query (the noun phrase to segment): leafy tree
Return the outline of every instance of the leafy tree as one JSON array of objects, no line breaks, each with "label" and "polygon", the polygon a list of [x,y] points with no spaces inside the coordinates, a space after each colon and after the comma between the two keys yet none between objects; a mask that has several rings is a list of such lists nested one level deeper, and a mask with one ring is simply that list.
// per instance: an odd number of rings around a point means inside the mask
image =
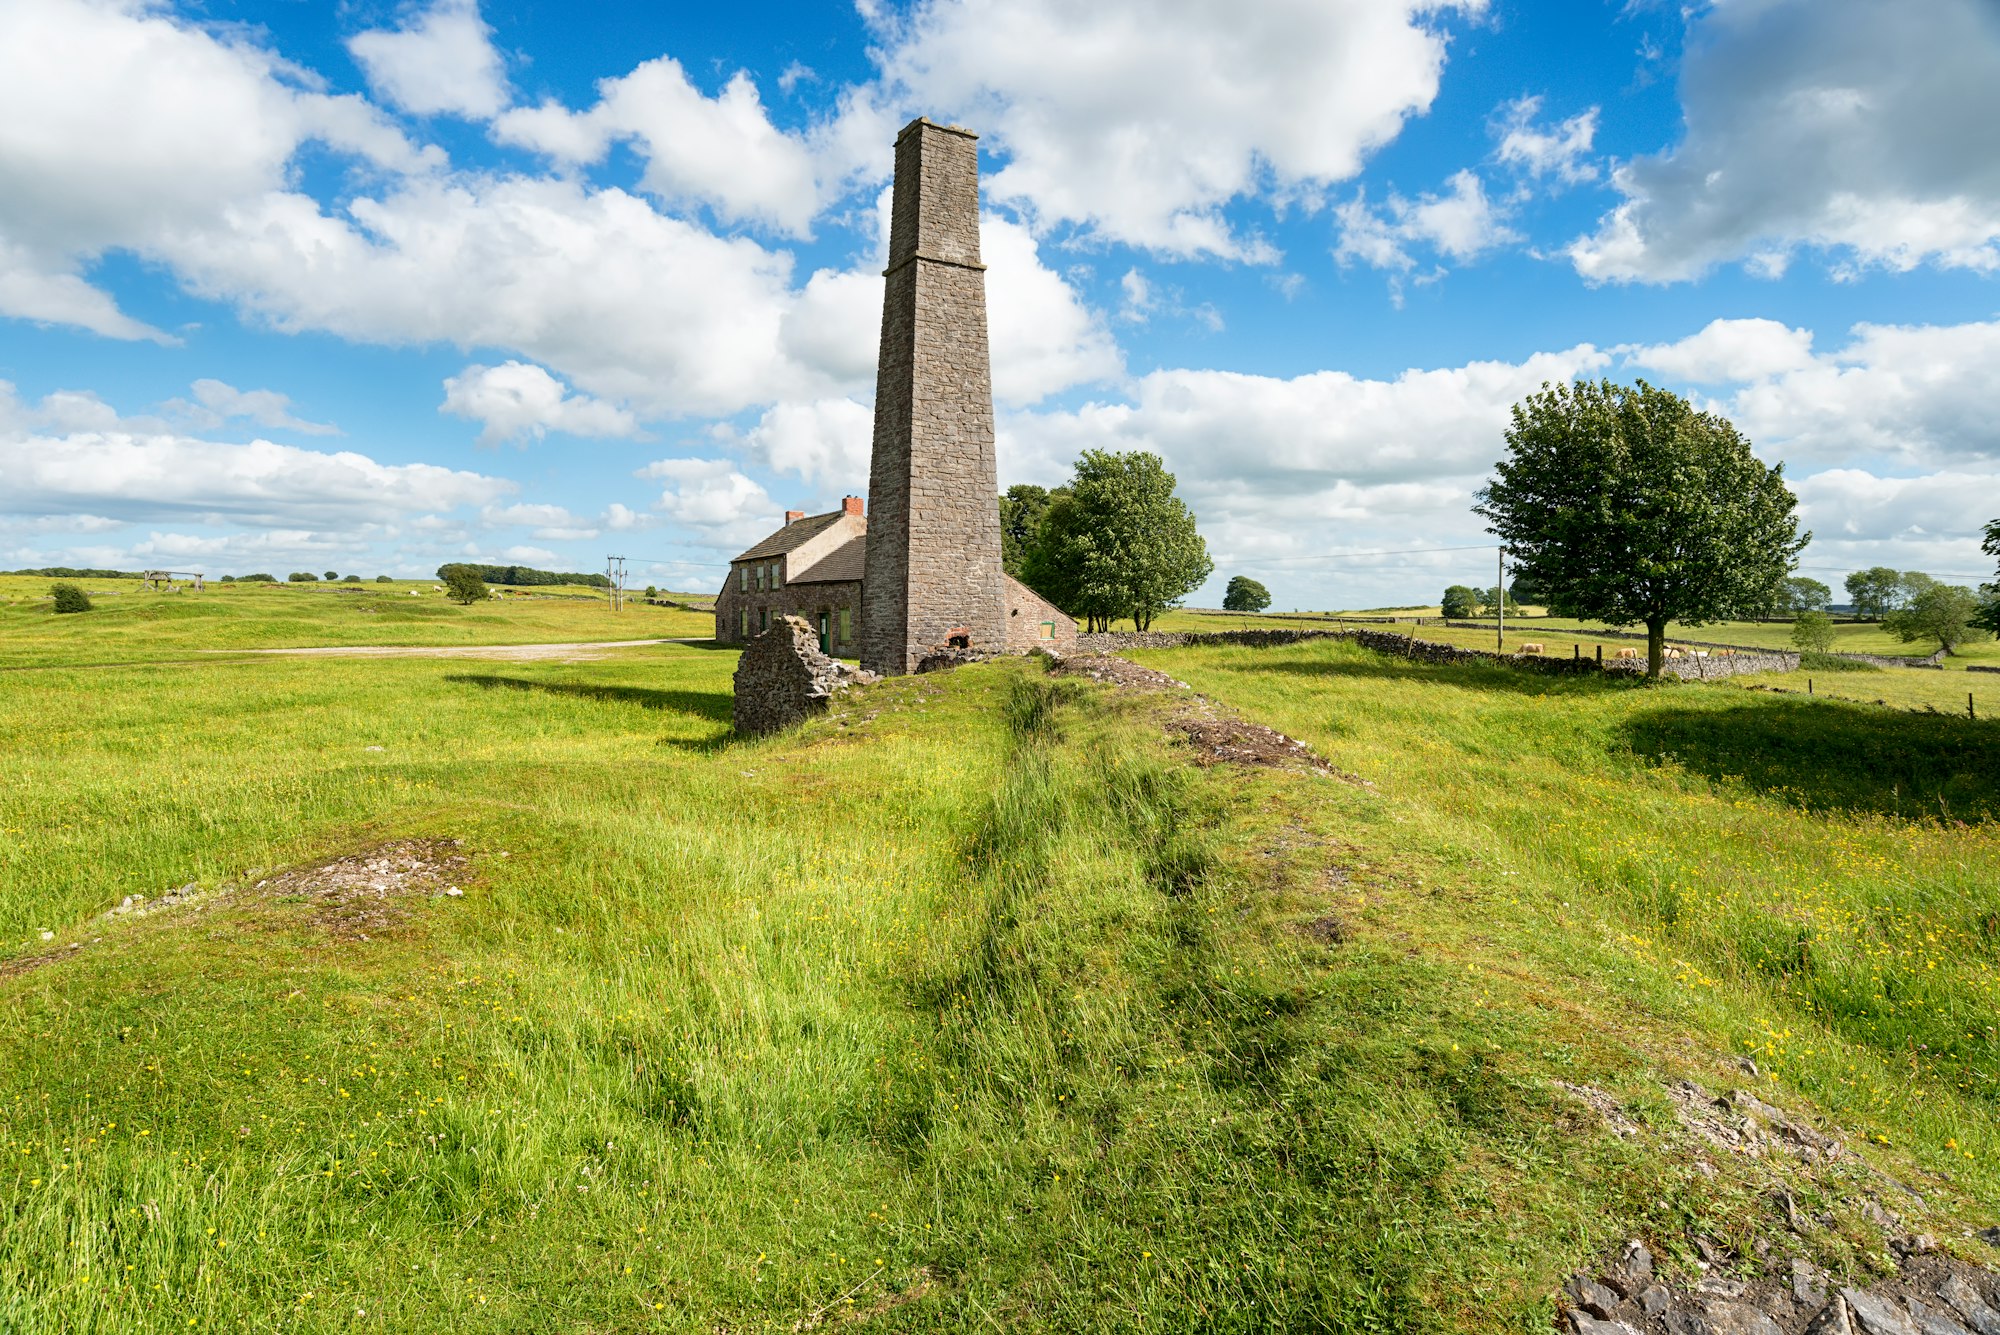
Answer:
[{"label": "leafy tree", "polygon": [[74,583],[59,582],[52,585],[51,592],[55,612],[59,614],[81,613],[92,610],[93,604],[84,590]]},{"label": "leafy tree", "polygon": [[490,592],[477,567],[460,564],[449,564],[440,568],[439,574],[446,586],[447,597],[454,602],[468,606],[489,597]]},{"label": "leafy tree", "polygon": [[1535,583],[1554,614],[1647,626],[1649,679],[1658,677],[1663,661],[1667,622],[1701,624],[1772,602],[1809,535],[1798,534],[1795,498],[1784,482],[1782,465],[1766,468],[1728,420],[1696,410],[1680,396],[1644,383],[1628,387],[1603,382],[1544,387],[1514,407],[1506,438],[1509,449],[1475,506]]},{"label": "leafy tree", "polygon": [[1795,576],[1785,581],[1782,603],[1785,610],[1797,614],[1812,612],[1823,612],[1831,605],[1832,591],[1825,583],[1809,577]]},{"label": "leafy tree", "polygon": [[[1493,615],[1500,603],[1501,593],[1498,585],[1478,590],[1476,595],[1480,610],[1482,615]],[[1505,591],[1505,606],[1508,611],[1516,610],[1519,606],[1514,589],[1510,587]]]},{"label": "leafy tree", "polygon": [[385,584],[393,582],[391,577],[386,575],[378,575],[374,581],[379,584]]},{"label": "leafy tree", "polygon": [[1903,605],[1883,617],[1883,626],[1906,643],[1935,640],[1942,651],[1949,655],[1973,633],[1974,620],[1982,610],[1979,595],[1969,588],[1930,581]]},{"label": "leafy tree", "polygon": [[650,601],[658,597],[658,592],[656,586],[648,585],[645,590],[645,598]]},{"label": "leafy tree", "polygon": [[323,579],[328,582],[336,582],[339,578],[338,572],[329,570],[324,573]]},{"label": "leafy tree", "polygon": [[[2000,569],[1996,569],[1996,581],[1981,586],[1979,608],[1973,619],[1974,625],[2000,637]],[[1985,525],[1982,551],[2000,561],[2000,518]]]},{"label": "leafy tree", "polygon": [[1067,488],[1059,487],[1053,490],[1030,484],[1015,484],[999,497],[1001,525],[1003,570],[1020,580],[1029,550],[1034,543],[1051,500],[1058,495],[1067,494]]},{"label": "leafy tree", "polygon": [[277,582],[275,576],[267,573],[254,573],[237,577],[238,583],[257,582],[273,583]]},{"label": "leafy tree", "polygon": [[224,575],[219,578],[219,583],[228,583],[235,582],[236,577],[229,575]]},{"label": "leafy tree", "polygon": [[1447,619],[1464,619],[1472,616],[1480,598],[1479,592],[1463,584],[1455,584],[1446,589],[1441,599],[1440,614]]},{"label": "leafy tree", "polygon": [[1798,612],[1793,621],[1790,637],[1792,644],[1803,653],[1825,654],[1829,652],[1834,642],[1834,629],[1831,617],[1822,609],[1806,609]]},{"label": "leafy tree", "polygon": [[1266,587],[1254,579],[1239,575],[1231,578],[1226,588],[1223,606],[1225,610],[1240,612],[1261,612],[1271,604],[1271,597]]},{"label": "leafy tree", "polygon": [[350,574],[345,576],[342,582],[358,584],[362,582],[361,577],[356,574]]},{"label": "leafy tree", "polygon": [[1514,606],[1516,602],[1522,605],[1546,606],[1547,600],[1540,586],[1530,573],[1519,570],[1509,571],[1509,607]]},{"label": "leafy tree", "polygon": [[1878,621],[1898,605],[1901,599],[1904,577],[1892,568],[1879,566],[1849,574],[1843,582],[1857,616]]},{"label": "leafy tree", "polygon": [[319,577],[309,572],[293,572],[287,575],[288,582],[318,582]]},{"label": "leafy tree", "polygon": [[1068,494],[1053,494],[1023,564],[1023,581],[1094,630],[1108,630],[1112,619],[1129,615],[1138,629],[1147,629],[1156,613],[1176,604],[1206,580],[1214,568],[1191,512],[1175,494],[1175,479],[1158,456],[1145,452],[1115,453],[1090,449],[1079,458]]}]

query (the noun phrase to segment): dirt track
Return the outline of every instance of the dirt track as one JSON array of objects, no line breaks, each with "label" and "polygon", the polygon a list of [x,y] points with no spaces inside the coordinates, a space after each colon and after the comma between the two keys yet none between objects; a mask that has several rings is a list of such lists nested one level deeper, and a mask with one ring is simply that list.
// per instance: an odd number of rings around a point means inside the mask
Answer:
[{"label": "dirt track", "polygon": [[350,646],[219,650],[200,650],[204,654],[361,657],[470,658],[510,661],[531,661],[562,658],[574,661],[602,658],[608,650],[697,641],[689,639],[644,639],[644,640],[517,645],[440,646]]}]

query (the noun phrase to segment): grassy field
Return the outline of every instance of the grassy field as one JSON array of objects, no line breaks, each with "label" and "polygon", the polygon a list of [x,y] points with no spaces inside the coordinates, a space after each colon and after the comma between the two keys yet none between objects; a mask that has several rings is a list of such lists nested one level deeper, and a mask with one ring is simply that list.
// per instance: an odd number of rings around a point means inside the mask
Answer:
[{"label": "grassy field", "polygon": [[[1635,1231],[1685,1268],[1691,1223],[1743,1245],[1775,1227],[1760,1167],[1610,1135],[1557,1082],[1605,1088],[1646,1128],[1671,1124],[1663,1080],[1742,1081],[1730,1059],[1755,1053],[1761,1097],[1824,1111],[1927,1197],[1950,1246],[2000,1189],[1994,1017],[2000,889],[2000,727],[1699,684],[1655,689],[1413,665],[1336,643],[1139,655],[1307,742],[1356,778],[1196,765],[1161,732],[1170,697],[1119,696],[1011,661],[871,687],[799,732],[751,744],[728,735],[730,652],[668,644],[574,665],[395,659],[148,662],[184,653],[181,622],[125,625],[126,666],[12,673],[0,706],[0,1330],[812,1330],[821,1329],[1549,1330],[1559,1279]],[[463,897],[421,894],[345,918],[308,895],[259,891],[275,870],[411,838],[460,840]],[[1814,1245],[1857,1275],[1880,1263],[1846,1204],[1805,1200],[1830,1214]],[[317,616],[318,603],[243,603],[237,633],[253,641],[321,631],[254,623]],[[507,643],[552,638],[527,604],[475,609]],[[99,917],[123,898],[190,886],[193,903],[144,917]]]},{"label": "grassy field", "polygon": [[0,668],[68,664],[155,662],[216,650],[353,645],[396,646],[506,644],[711,636],[713,616],[630,601],[622,612],[612,612],[601,591],[575,586],[531,590],[464,608],[447,600],[430,580],[359,584],[210,585],[202,594],[146,592],[137,580],[81,580],[94,599],[92,612],[55,616],[47,600],[48,578],[0,577]]}]

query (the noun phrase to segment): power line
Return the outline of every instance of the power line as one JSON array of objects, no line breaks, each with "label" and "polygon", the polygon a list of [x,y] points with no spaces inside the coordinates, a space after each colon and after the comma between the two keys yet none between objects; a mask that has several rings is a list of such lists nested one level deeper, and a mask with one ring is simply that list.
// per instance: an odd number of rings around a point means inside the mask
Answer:
[{"label": "power line", "polygon": [[1222,559],[1231,564],[1247,565],[1268,564],[1303,561],[1335,561],[1395,555],[1490,550],[1499,544],[1478,544],[1466,546],[1392,550],[1368,552],[1333,553],[1286,557],[1226,557]]}]

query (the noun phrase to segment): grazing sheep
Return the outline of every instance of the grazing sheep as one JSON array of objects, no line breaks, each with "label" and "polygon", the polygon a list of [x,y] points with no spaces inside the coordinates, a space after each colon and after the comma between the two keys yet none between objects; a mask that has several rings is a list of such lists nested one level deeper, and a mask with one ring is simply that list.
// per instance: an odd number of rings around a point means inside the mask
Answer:
[{"label": "grazing sheep", "polygon": [[1537,642],[1527,642],[1520,646],[1520,653],[1526,655],[1541,655],[1544,651],[1544,644]]},{"label": "grazing sheep", "polygon": [[1631,648],[1621,648],[1616,651],[1616,658],[1623,660],[1628,660],[1635,659],[1638,655],[1638,650]]}]

